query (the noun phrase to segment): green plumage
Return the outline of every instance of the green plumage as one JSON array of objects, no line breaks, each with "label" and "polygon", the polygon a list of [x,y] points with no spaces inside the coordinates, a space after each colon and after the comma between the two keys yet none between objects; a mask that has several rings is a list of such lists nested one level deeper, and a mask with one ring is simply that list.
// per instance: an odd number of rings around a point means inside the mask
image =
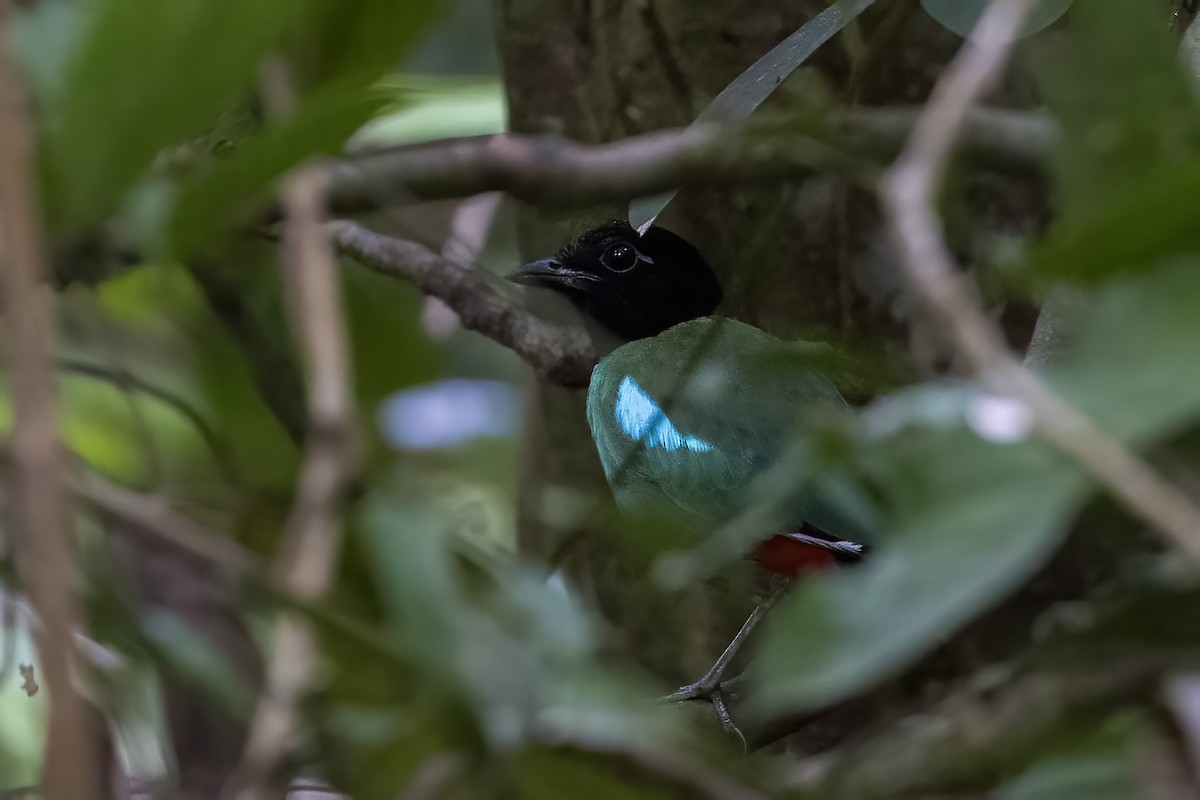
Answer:
[{"label": "green plumage", "polygon": [[[588,421],[605,471],[619,505],[628,510],[641,511],[674,507],[684,512],[702,533],[736,516],[747,504],[750,483],[778,459],[801,416],[820,405],[845,405],[834,384],[818,369],[811,345],[783,342],[749,325],[726,318],[706,317],[679,324],[658,335],[624,344],[597,364],[590,384],[587,407]],[[861,529],[817,481],[788,499],[786,525],[812,524],[838,536],[861,535]]]}]

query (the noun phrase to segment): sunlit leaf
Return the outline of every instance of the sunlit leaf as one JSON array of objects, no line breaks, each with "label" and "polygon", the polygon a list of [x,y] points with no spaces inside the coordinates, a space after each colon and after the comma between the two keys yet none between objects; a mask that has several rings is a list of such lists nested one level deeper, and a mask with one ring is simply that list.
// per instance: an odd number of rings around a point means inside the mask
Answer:
[{"label": "sunlit leaf", "polygon": [[491,79],[432,79],[406,75],[387,79],[381,88],[393,98],[391,104],[354,136],[351,146],[364,149],[382,147],[454,137],[498,133],[504,130],[506,118],[506,104],[503,87],[499,82]]}]

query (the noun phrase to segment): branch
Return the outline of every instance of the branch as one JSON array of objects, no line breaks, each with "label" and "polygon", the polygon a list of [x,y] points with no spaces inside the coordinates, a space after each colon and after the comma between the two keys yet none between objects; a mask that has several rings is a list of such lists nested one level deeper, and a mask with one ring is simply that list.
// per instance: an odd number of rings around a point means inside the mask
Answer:
[{"label": "branch", "polygon": [[[825,141],[816,138],[776,137],[770,132],[718,127],[658,131],[599,145],[585,145],[559,137],[504,134],[451,139],[368,152],[333,164],[329,204],[334,214],[348,215],[418,200],[461,197],[499,189],[532,204],[577,207],[650,195],[679,186],[715,186],[803,177],[818,168],[845,168],[847,154],[890,159],[900,150],[919,114],[918,108],[895,107],[851,110]],[[980,109],[969,114],[964,133],[967,154],[984,162],[1011,168],[1040,169],[1057,138],[1058,127],[1044,115],[1012,110]]]},{"label": "branch", "polygon": [[[355,419],[348,340],[336,261],[324,218],[327,173],[323,165],[313,164],[300,168],[285,180],[282,192],[285,211],[283,269],[289,319],[308,368],[306,403],[308,423],[305,454],[293,507],[286,522],[281,553],[274,567],[281,586],[305,602],[318,600],[326,593],[336,573],[343,534],[340,516],[342,497],[356,470]],[[296,742],[300,725],[299,706],[316,670],[319,654],[313,631],[302,617],[290,610],[276,617],[266,688],[257,706],[243,758],[236,797],[249,800],[271,796],[273,777]],[[280,113],[289,114],[295,102],[285,64],[271,61],[264,71],[264,99]]]},{"label": "branch", "polygon": [[980,308],[948,252],[934,208],[935,194],[951,152],[966,122],[970,108],[1001,74],[1021,24],[1035,0],[992,0],[967,43],[938,82],[906,148],[883,181],[883,199],[888,220],[901,253],[901,263],[910,289],[982,382],[996,392],[1017,399],[1028,409],[1041,436],[1076,461],[1131,512],[1150,523],[1172,544],[1200,561],[1200,510],[1184,492],[1167,482],[1124,445],[1097,427],[1090,418],[1055,393],[1011,356],[1000,334]]},{"label": "branch", "polygon": [[333,240],[341,250],[377,272],[409,281],[423,292],[441,300],[458,314],[464,327],[478,332],[512,350],[546,379],[565,386],[579,387],[587,384],[597,356],[585,334],[559,327],[537,317],[499,293],[489,281],[486,273],[451,262],[419,244],[375,233],[355,222],[339,219],[326,226]]},{"label": "branch", "polygon": [[40,286],[47,273],[33,169],[35,155],[27,104],[10,49],[14,11],[11,2],[0,0],[0,225],[0,241],[3,247],[3,283],[13,398],[12,468],[11,473],[12,545],[28,597],[43,624],[36,634],[42,676],[51,697],[43,772],[46,797],[50,800],[85,800],[96,797],[101,786],[100,757],[94,715],[72,686],[71,638],[79,623],[78,593],[80,576],[71,534],[70,509],[63,481],[62,453],[57,438],[56,384],[52,356],[56,346],[50,297],[41,296]]}]

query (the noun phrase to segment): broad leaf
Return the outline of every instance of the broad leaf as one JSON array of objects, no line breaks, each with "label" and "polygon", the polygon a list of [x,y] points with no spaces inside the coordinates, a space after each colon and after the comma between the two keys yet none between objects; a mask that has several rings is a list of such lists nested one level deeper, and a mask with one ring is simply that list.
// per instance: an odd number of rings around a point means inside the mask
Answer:
[{"label": "broad leaf", "polygon": [[112,211],[118,199],[163,148],[201,133],[217,116],[253,86],[262,55],[280,46],[288,32],[303,24],[314,5],[311,1],[267,0],[247,4],[230,0],[177,0],[165,4],[156,0],[100,0],[89,6],[84,31],[66,70],[61,92],[49,109],[48,165],[50,172],[50,202],[56,218],[70,229],[92,224]]},{"label": "broad leaf", "polygon": [[308,157],[319,154],[336,155],[346,140],[387,102],[388,98],[380,93],[355,86],[333,85],[308,99],[292,119],[279,126],[269,126],[243,143],[211,171],[183,188],[170,222],[170,237],[173,254],[186,256],[217,234],[222,226],[236,220],[238,216],[262,205],[276,178]]},{"label": "broad leaf", "polygon": [[1080,731],[1081,736],[1072,745],[1047,754],[1015,778],[1004,784],[995,794],[996,800],[1136,800],[1146,796],[1141,785],[1143,776],[1142,761],[1147,730],[1144,721],[1134,718],[1116,718],[1098,730]]},{"label": "broad leaf", "polygon": [[[804,582],[768,622],[769,632],[757,670],[760,683],[755,703],[760,713],[775,714],[821,706],[852,695],[904,667],[1024,580],[1053,551],[1089,487],[1080,469],[1037,440],[993,444],[968,429],[997,433],[984,417],[1002,410],[984,398],[916,390],[902,393],[867,411],[862,420],[859,463],[881,492],[888,522],[886,543],[862,567]],[[1194,381],[1194,342],[1200,338],[1200,265],[1193,258],[1108,288],[1095,298],[1090,322],[1081,327],[1079,339],[1086,344],[1046,376],[1050,382],[1110,431],[1140,444],[1171,433],[1200,412],[1200,382]],[[1134,320],[1136,325],[1114,325],[1113,320]]]},{"label": "broad leaf", "polygon": [[1039,81],[1050,107],[1063,129],[1052,162],[1059,214],[1049,238],[1036,251],[1032,267],[1039,272],[1089,279],[1101,277],[1114,270],[1150,267],[1165,253],[1191,244],[1194,228],[1185,211],[1200,184],[1200,162],[1196,161],[1194,145],[1200,125],[1191,83],[1174,51],[1174,44],[1155,8],[1113,0],[1091,0],[1074,8],[1070,32],[1048,44],[1037,60]]}]

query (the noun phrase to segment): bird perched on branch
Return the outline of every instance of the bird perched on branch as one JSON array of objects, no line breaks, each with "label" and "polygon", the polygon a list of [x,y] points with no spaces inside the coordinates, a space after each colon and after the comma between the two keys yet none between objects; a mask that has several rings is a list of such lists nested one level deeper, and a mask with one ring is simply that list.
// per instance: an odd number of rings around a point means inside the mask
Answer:
[{"label": "bird perched on branch", "polygon": [[[708,535],[746,510],[753,481],[779,459],[799,418],[818,407],[845,404],[834,384],[815,366],[802,343],[785,343],[752,326],[713,314],[723,297],[719,281],[699,252],[689,242],[665,229],[652,226],[641,235],[626,222],[612,222],[591,230],[553,257],[528,264],[509,277],[516,282],[563,293],[584,315],[624,342],[596,364],[589,385],[586,416],[607,478],[620,508],[637,512],[670,510],[685,519],[687,528]],[[786,578],[856,560],[864,554],[862,526],[820,479],[804,481],[786,496],[779,530],[766,531],[748,555],[768,573]],[[703,678],[672,693],[672,700],[704,699],[713,703],[725,726],[734,730],[719,688],[730,662],[788,581],[775,581],[776,586]]]}]

